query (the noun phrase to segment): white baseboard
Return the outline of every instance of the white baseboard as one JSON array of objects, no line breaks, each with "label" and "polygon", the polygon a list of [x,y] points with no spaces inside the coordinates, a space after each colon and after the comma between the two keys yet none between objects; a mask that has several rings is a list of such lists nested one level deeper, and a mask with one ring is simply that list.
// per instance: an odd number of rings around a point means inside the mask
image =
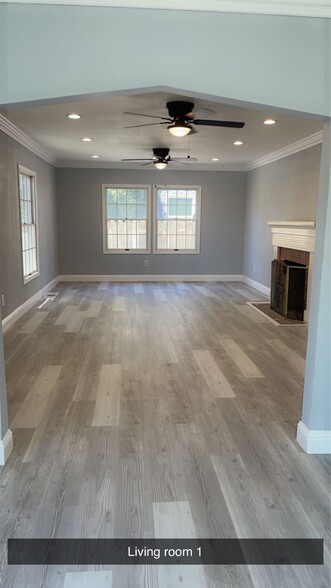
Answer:
[{"label": "white baseboard", "polygon": [[3,438],[4,439],[0,439],[0,466],[6,465],[5,464],[11,453],[13,449],[13,435],[11,429],[8,429],[8,430]]},{"label": "white baseboard", "polygon": [[331,454],[331,430],[309,430],[304,423],[300,421],[297,427],[297,441],[307,454]]},{"label": "white baseboard", "polygon": [[270,287],[267,287],[260,283],[255,281],[248,277],[244,275],[242,277],[242,281],[256,290],[266,295],[266,296],[270,296]]},{"label": "white baseboard", "polygon": [[242,281],[243,275],[167,275],[145,274],[143,275],[63,275],[59,276],[59,281],[64,282],[139,282],[174,281],[172,282],[181,281],[179,282],[187,281],[198,282],[221,281]]},{"label": "white baseboard", "polygon": [[41,299],[41,297],[54,287],[59,281],[59,275],[49,283],[18,307],[11,313],[2,320],[2,329],[4,333],[22,316]]}]

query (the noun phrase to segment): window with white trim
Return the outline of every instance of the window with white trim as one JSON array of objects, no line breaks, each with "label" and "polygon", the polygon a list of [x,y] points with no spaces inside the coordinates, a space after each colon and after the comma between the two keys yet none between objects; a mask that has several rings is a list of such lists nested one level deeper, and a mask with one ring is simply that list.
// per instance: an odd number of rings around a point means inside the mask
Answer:
[{"label": "window with white trim", "polygon": [[199,253],[200,243],[200,221],[201,199],[201,186],[156,186],[154,192],[155,227],[154,250],[157,253]]},{"label": "window with white trim", "polygon": [[103,185],[103,211],[104,253],[145,253],[150,251],[150,186],[112,185]]},{"label": "window with white trim", "polygon": [[38,235],[37,210],[36,191],[36,173],[20,165],[18,166],[19,186],[19,196],[20,214],[21,236],[22,264],[23,276],[23,283],[25,284],[39,275],[39,258]]}]

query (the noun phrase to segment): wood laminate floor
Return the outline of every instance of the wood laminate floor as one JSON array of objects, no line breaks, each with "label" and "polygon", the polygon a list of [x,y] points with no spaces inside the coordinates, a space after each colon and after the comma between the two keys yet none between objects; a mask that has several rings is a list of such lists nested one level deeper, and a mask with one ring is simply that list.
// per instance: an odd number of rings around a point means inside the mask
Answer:
[{"label": "wood laminate floor", "polygon": [[[330,459],[325,456],[307,456],[295,441],[296,427],[301,415],[307,328],[301,327],[278,328],[245,303],[263,297],[242,283],[143,283],[58,284],[59,296],[38,310],[36,305],[4,335],[10,418],[14,436],[14,452],[0,474],[1,505],[0,516],[0,586],[8,588],[231,588],[330,588]],[[321,566],[211,566],[163,567],[159,566],[67,567],[8,567],[6,563],[6,538],[84,537],[89,538],[148,538],[155,537],[325,538],[325,564]]]}]

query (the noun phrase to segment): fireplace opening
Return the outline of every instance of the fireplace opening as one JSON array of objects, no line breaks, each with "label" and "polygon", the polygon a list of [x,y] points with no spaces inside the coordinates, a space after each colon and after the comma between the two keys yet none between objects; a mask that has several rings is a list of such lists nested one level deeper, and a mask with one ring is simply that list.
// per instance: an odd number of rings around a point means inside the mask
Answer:
[{"label": "fireplace opening", "polygon": [[[271,277],[271,297],[270,308],[285,318],[300,321],[304,321],[304,311],[306,307],[307,295],[308,265],[287,258],[281,259],[280,256],[287,252],[283,251],[279,253],[278,259],[272,260]],[[294,250],[297,253],[307,253],[305,252],[298,252]]]},{"label": "fireplace opening", "polygon": [[308,285],[308,274],[310,258],[310,252],[297,249],[293,249],[284,247],[278,247],[277,254],[277,258],[281,260],[286,260],[300,264],[307,267],[305,283],[304,290],[304,311],[307,307]]}]

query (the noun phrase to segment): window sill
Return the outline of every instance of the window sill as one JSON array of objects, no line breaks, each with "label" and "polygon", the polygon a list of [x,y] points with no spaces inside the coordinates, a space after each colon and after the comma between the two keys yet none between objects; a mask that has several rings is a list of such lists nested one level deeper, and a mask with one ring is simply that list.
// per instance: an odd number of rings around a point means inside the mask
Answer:
[{"label": "window sill", "polygon": [[151,254],[151,250],[137,250],[133,249],[127,250],[107,250],[103,249],[103,254],[118,255],[118,254],[123,255],[147,255]]},{"label": "window sill", "polygon": [[153,251],[153,254],[170,255],[199,255],[200,253],[200,251],[187,250],[172,250],[168,249],[170,250],[157,250]]},{"label": "window sill", "polygon": [[38,271],[37,271],[32,274],[24,277],[23,278],[23,285],[25,285],[33,280],[39,276],[40,276],[40,272]]}]

